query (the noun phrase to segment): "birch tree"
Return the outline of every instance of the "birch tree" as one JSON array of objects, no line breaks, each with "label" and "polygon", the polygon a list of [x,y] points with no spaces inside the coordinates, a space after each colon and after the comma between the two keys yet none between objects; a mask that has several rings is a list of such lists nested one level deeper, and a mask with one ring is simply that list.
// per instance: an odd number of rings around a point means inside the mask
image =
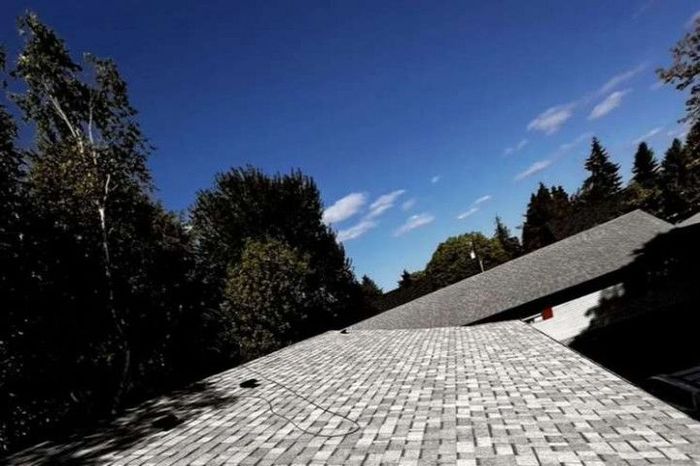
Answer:
[{"label": "birch tree", "polygon": [[41,205],[52,211],[58,227],[79,223],[86,227],[84,234],[99,243],[104,285],[103,295],[121,353],[121,371],[113,405],[118,407],[124,394],[131,366],[131,352],[125,330],[126,323],[115,292],[114,275],[115,266],[113,256],[111,235],[129,208],[129,204],[135,197],[150,190],[150,180],[146,164],[149,147],[135,119],[136,112],[129,102],[126,83],[121,77],[114,62],[86,54],[82,65],[73,61],[63,41],[31,12],[18,20],[20,32],[24,39],[24,45],[12,75],[24,84],[24,91],[13,96],[25,119],[36,126],[35,146],[31,156],[30,185]]}]

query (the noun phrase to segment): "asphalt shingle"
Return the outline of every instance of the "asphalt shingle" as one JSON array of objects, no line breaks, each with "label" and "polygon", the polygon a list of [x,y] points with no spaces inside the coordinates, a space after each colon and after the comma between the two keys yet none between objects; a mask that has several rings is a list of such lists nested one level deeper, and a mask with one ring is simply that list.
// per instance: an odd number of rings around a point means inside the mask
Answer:
[{"label": "asphalt shingle", "polygon": [[639,209],[486,271],[355,324],[350,328],[363,329],[428,328],[467,325],[599,278],[618,271],[630,263],[636,251],[657,235],[672,229],[672,225]]},{"label": "asphalt shingle", "polygon": [[[136,408],[109,428],[67,444],[42,444],[10,459],[10,464],[33,464],[66,461],[132,465],[209,464],[383,464],[406,465],[433,464],[647,464],[654,463],[691,464],[700,461],[700,424],[519,321],[469,327],[338,332],[329,332],[205,380],[197,390],[155,400]],[[180,422],[168,429],[153,429],[152,417],[175,413]],[[238,384],[253,377],[261,383],[257,388],[241,388]]]}]

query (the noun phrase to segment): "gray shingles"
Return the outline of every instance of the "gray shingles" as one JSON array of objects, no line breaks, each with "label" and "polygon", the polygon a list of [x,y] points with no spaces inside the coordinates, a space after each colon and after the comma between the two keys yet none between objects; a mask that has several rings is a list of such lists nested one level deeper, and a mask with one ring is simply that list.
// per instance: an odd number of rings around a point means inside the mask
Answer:
[{"label": "gray shingles", "polygon": [[671,229],[672,225],[642,211],[637,210],[479,274],[382,313],[352,326],[353,329],[427,328],[466,325],[618,271],[632,261],[635,252],[655,236]]},{"label": "gray shingles", "polygon": [[[111,456],[105,452],[93,460],[107,464],[453,464],[640,464],[646,461],[679,464],[700,463],[700,424],[518,321],[466,327],[430,329],[352,331],[346,335],[331,331],[250,363],[253,373],[241,366],[207,379],[211,389],[229,397],[225,403],[196,411],[172,430],[147,435],[130,445],[113,446]],[[12,458],[10,464],[33,464],[41,461],[50,446],[44,445]],[[303,432],[278,415],[286,416],[306,429],[328,434],[353,432],[344,436],[326,438]],[[261,387],[243,390],[238,383],[253,376],[262,379]],[[271,402],[277,415],[273,414],[260,397]],[[354,424],[338,415],[357,421],[360,428],[354,433]],[[71,451],[80,451],[82,439]],[[329,415],[317,406],[334,410]]]}]

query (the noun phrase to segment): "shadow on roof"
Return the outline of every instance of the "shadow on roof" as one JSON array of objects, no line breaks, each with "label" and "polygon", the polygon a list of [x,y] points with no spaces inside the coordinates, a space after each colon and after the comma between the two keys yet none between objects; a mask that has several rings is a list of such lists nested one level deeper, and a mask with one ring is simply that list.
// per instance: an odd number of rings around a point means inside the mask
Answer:
[{"label": "shadow on roof", "polygon": [[45,442],[26,451],[17,453],[8,459],[14,464],[29,464],[46,465],[50,464],[77,465],[101,464],[106,461],[117,459],[119,452],[129,449],[147,438],[165,434],[171,429],[200,415],[203,411],[220,409],[237,401],[237,397],[223,393],[208,382],[203,381],[175,391],[164,397],[147,402],[129,410],[117,419],[107,423],[97,430],[91,430],[88,435],[74,434],[64,443]]}]

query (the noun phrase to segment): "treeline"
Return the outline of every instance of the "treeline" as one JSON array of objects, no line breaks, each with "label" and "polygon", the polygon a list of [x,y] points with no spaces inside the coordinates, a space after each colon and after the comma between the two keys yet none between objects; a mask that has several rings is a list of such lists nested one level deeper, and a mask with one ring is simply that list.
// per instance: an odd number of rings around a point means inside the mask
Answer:
[{"label": "treeline", "polygon": [[635,154],[631,180],[623,187],[618,165],[613,163],[598,139],[593,138],[590,153],[584,165],[589,174],[575,194],[570,194],[561,186],[546,186],[540,183],[537,191],[530,196],[522,227],[522,241],[512,234],[497,216],[494,234],[489,238],[479,232],[471,232],[450,238],[439,244],[424,270],[411,273],[404,271],[396,289],[374,299],[378,309],[386,310],[506,262],[524,253],[528,253],[636,209],[640,209],[674,223],[700,212],[700,125],[696,123],[691,129],[684,144],[678,139],[674,139],[660,163],[646,143],[640,143]]},{"label": "treeline", "polygon": [[664,83],[673,83],[680,90],[691,88],[690,96],[686,104],[687,116],[683,119],[689,128],[685,142],[675,138],[660,161],[645,142],[641,142],[636,149],[631,180],[624,186],[617,164],[611,161],[608,153],[597,138],[592,139],[590,153],[584,164],[588,175],[577,191],[570,195],[562,186],[546,186],[540,182],[537,191],[530,196],[522,227],[522,238],[513,237],[497,216],[495,233],[489,238],[479,232],[472,232],[449,238],[438,246],[424,270],[411,273],[404,270],[396,289],[373,299],[379,310],[389,309],[508,261],[524,253],[528,253],[636,209],[640,209],[673,223],[680,221],[700,211],[700,45],[700,20],[693,31],[686,35],[673,50],[674,62],[671,67],[657,71]]},{"label": "treeline", "polygon": [[[0,455],[54,433],[67,431],[118,411],[125,405],[223,368],[253,358],[327,329],[338,328],[373,313],[333,232],[321,222],[323,205],[314,181],[300,173],[268,176],[253,168],[240,168],[218,175],[212,187],[199,193],[187,220],[168,211],[155,199],[147,161],[151,148],[140,127],[124,81],[114,62],[87,54],[77,61],[60,38],[31,13],[19,19],[19,30],[25,43],[2,81],[7,98],[0,102],[0,427]],[[0,48],[0,66],[5,70],[5,55]],[[29,143],[20,147],[18,133]]]}]

